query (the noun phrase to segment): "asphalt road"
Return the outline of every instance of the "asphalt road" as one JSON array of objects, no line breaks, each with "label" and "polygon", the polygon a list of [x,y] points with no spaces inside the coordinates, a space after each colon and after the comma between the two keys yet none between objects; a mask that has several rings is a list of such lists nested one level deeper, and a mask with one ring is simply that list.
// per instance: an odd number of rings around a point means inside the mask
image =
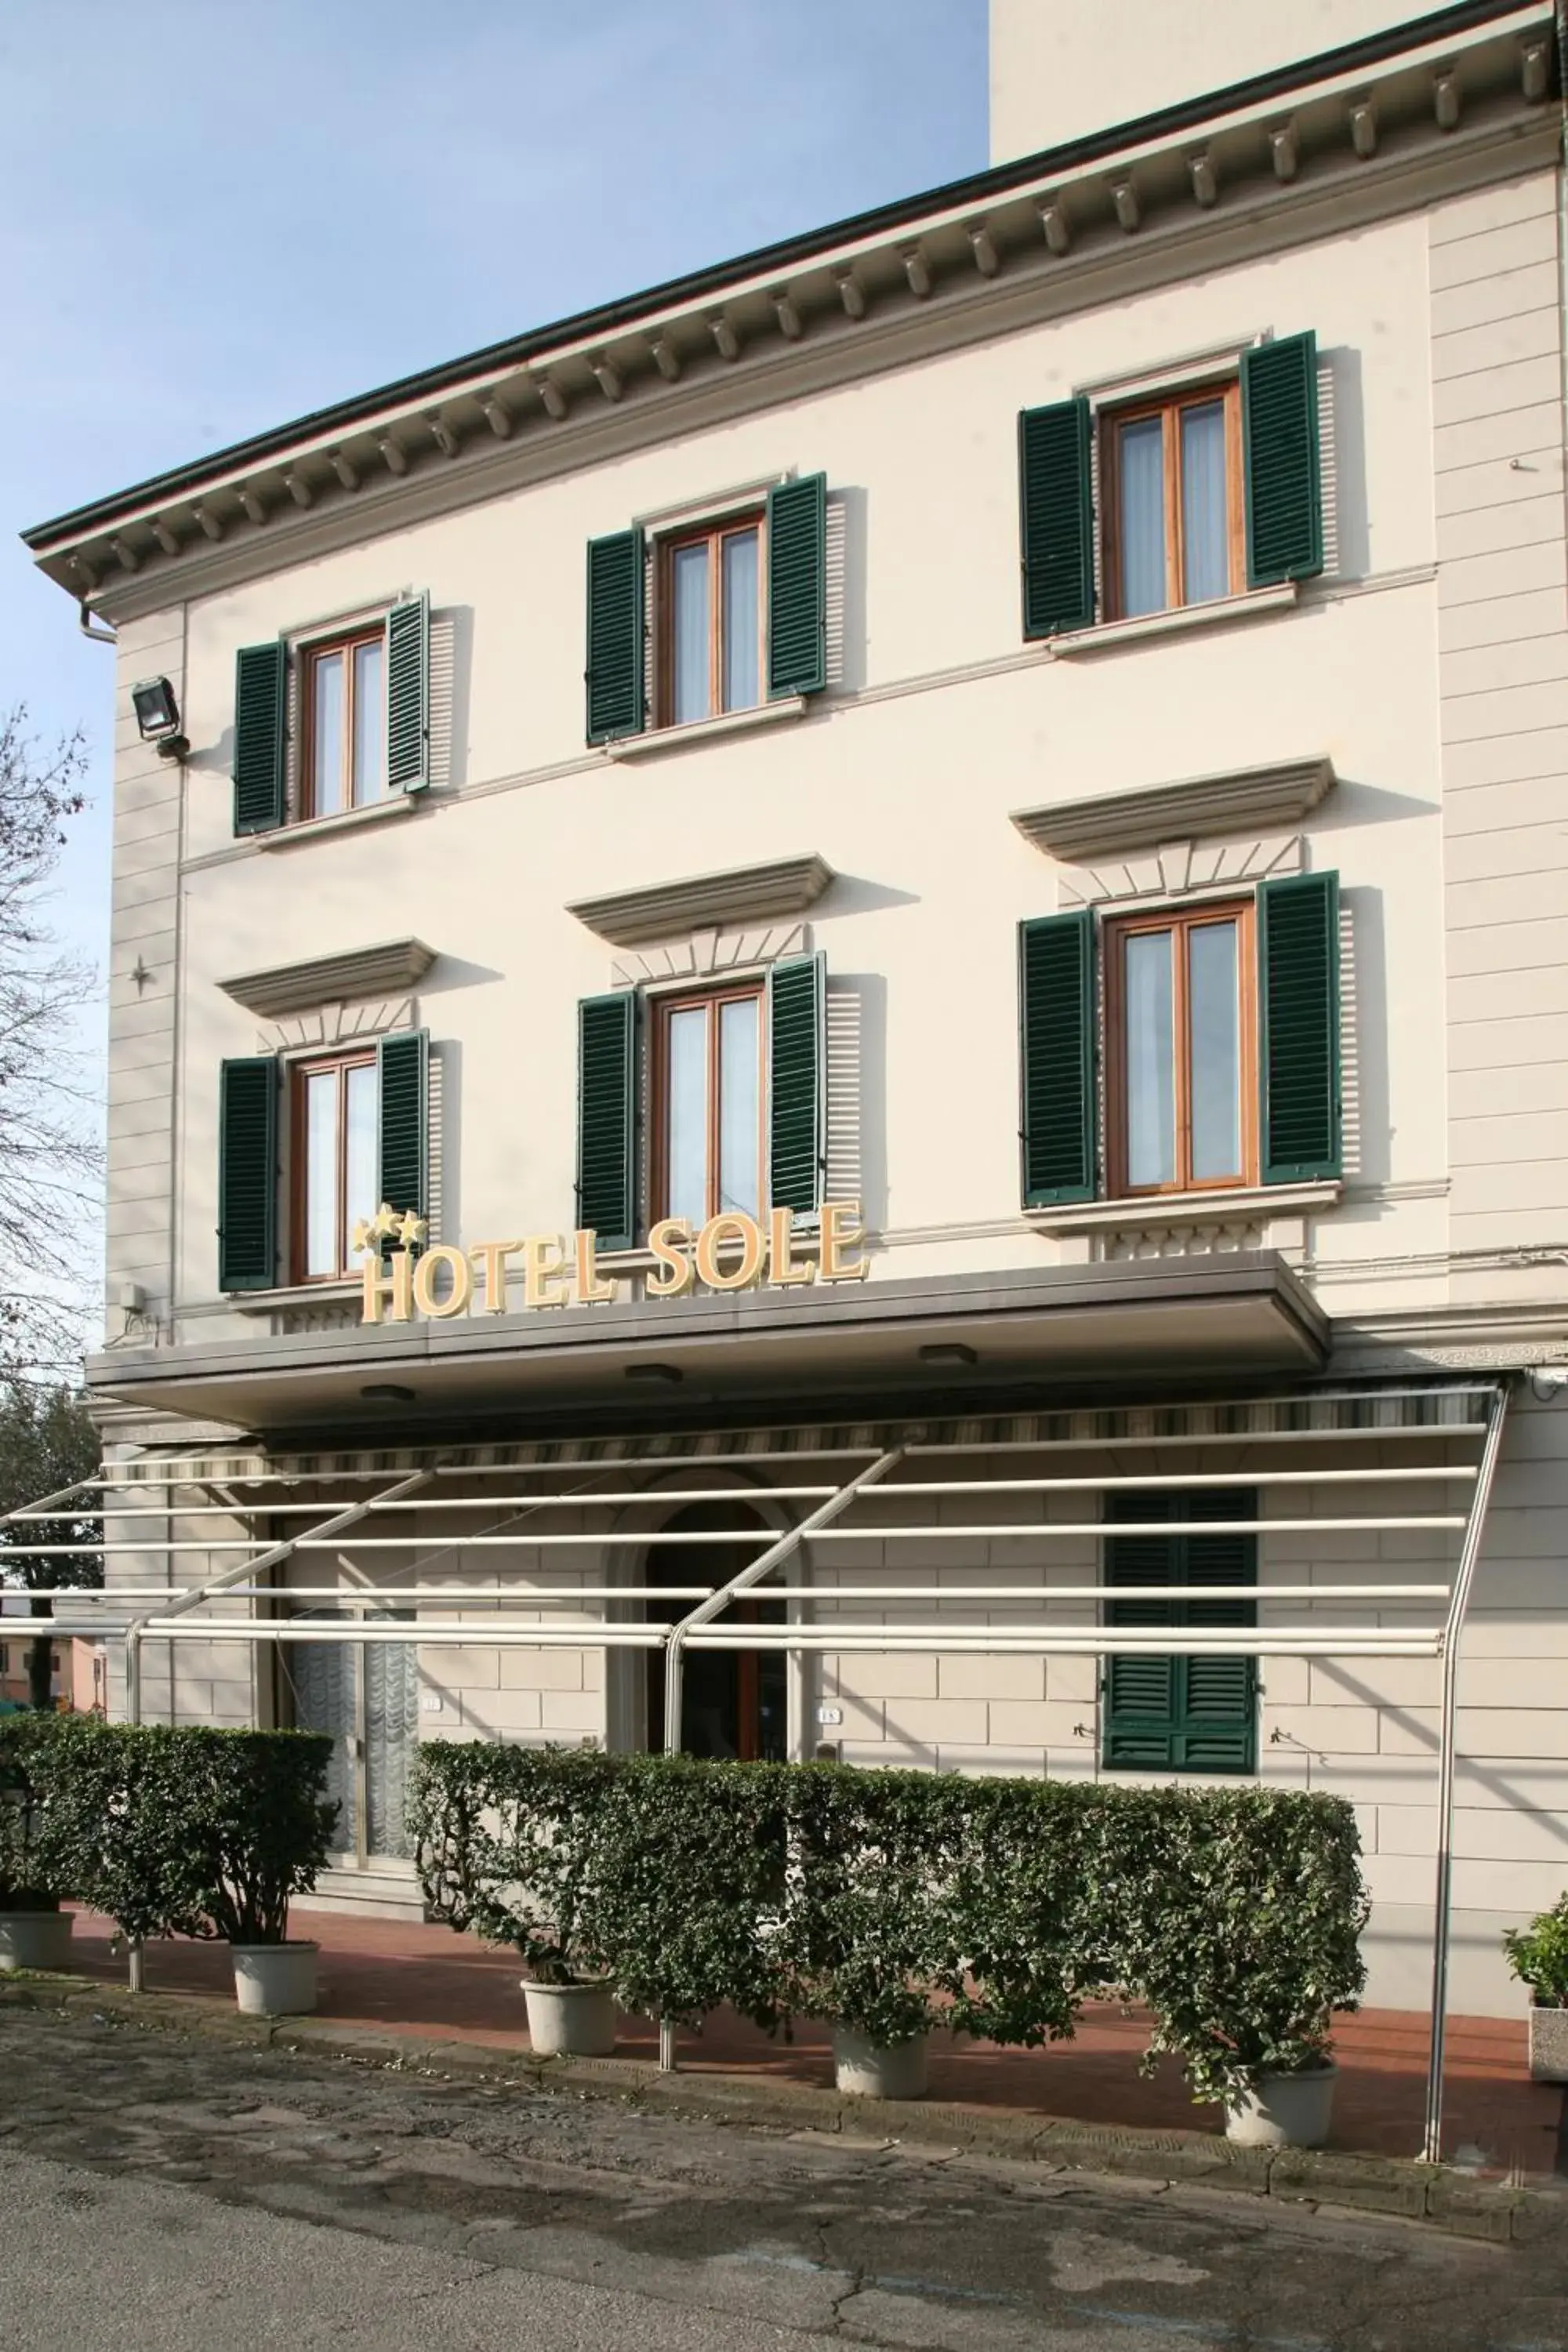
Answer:
[{"label": "asphalt road", "polygon": [[0,2013],[0,2346],[6,2352],[255,2352],[351,2346],[358,2352],[815,2352],[857,2345],[908,2352],[1568,2352],[1568,2242],[1509,2249],[1211,2191],[1149,2188],[953,2155],[650,2116],[617,2104],[346,2064],[10,2009]]}]

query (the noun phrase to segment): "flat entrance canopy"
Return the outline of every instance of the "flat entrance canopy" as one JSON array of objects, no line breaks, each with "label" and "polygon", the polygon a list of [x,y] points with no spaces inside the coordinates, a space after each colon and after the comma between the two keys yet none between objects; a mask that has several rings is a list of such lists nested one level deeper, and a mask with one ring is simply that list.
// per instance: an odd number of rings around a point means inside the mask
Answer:
[{"label": "flat entrance canopy", "polygon": [[[679,1745],[686,1660],[712,1650],[788,1656],[898,1651],[1107,1657],[1144,1649],[1204,1655],[1437,1658],[1442,1671],[1431,2057],[1425,2152],[1439,2159],[1450,1904],[1457,1657],[1503,1431],[1507,1390],[1496,1381],[1299,1391],[1277,1396],[968,1419],[917,1428],[884,1423],[528,1442],[462,1448],[270,1455],[261,1447],[177,1452],[114,1467],[0,1521],[13,1549],[26,1529],[28,1559],[100,1558],[110,1589],[98,1594],[53,1591],[53,1614],[35,1629],[100,1633],[124,1643],[129,1712],[138,1720],[144,1642],[286,1645],[335,1641],[663,1653],[665,1744]],[[1101,1622],[1102,1583],[1051,1578],[1050,1546],[1100,1538],[1113,1500],[1118,1536],[1166,1532],[1168,1521],[1139,1522],[1139,1494],[1229,1487],[1258,1495],[1260,1517],[1215,1522],[1227,1534],[1318,1536],[1424,1532],[1445,1575],[1428,1581],[1341,1577],[1225,1586],[1224,1598],[1253,1602],[1257,1625],[1142,1627]],[[494,1553],[521,1547],[571,1571],[574,1554],[649,1560],[665,1542],[726,1547],[728,1575],[680,1588],[575,1574],[556,1586],[535,1571],[500,1586]],[[900,1566],[900,1546],[975,1539],[1001,1548],[1004,1564],[947,1583]],[[789,1521],[777,1534],[749,1523],[693,1531],[690,1508],[764,1498]],[[102,1512],[98,1544],[52,1543],[49,1523]],[[351,1582],[292,1582],[318,1551],[336,1569],[353,1553]],[[835,1548],[837,1581],[802,1580],[818,1545]],[[281,1613],[322,1598],[343,1612],[336,1621]],[[163,1580],[136,1583],[115,1562],[152,1562]],[[179,1585],[182,1556],[204,1556],[195,1581]],[[689,1602],[652,1619],[642,1603]]]},{"label": "flat entrance canopy", "polygon": [[93,1391],[131,1403],[258,1431],[297,1433],[331,1424],[337,1433],[364,1422],[367,1387],[407,1389],[409,1417],[426,1428],[433,1416],[468,1423],[488,1414],[582,1427],[587,1416],[624,1415],[632,1383],[657,1382],[685,1409],[768,1412],[809,1398],[814,1411],[917,1400],[960,1366],[966,1396],[1101,1387],[1136,1394],[1166,1381],[1237,1383],[1311,1377],[1326,1361],[1330,1328],[1320,1306],[1277,1252],[1234,1252],[1158,1261],[1008,1269],[968,1275],[640,1299],[440,1320],[267,1334],[163,1350],[115,1349],[89,1365]]}]

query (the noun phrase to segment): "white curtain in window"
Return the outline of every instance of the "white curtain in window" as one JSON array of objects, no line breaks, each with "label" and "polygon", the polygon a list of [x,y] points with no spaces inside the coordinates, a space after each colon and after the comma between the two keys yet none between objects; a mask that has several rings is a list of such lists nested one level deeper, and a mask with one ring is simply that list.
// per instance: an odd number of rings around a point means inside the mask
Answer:
[{"label": "white curtain in window", "polygon": [[1183,601],[1191,604],[1221,597],[1228,593],[1229,579],[1226,482],[1226,436],[1224,405],[1218,401],[1184,409],[1181,419],[1184,573]]},{"label": "white curtain in window", "polygon": [[1121,612],[1128,617],[1162,610],[1166,604],[1163,462],[1163,418],[1154,415],[1122,426],[1120,436],[1121,563]]}]

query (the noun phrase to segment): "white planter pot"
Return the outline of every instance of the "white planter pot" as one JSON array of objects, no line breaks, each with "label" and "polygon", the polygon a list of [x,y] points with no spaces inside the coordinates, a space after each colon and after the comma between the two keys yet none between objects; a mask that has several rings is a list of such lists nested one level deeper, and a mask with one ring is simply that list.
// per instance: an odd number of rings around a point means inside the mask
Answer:
[{"label": "white planter pot", "polygon": [[73,1917],[69,1912],[46,1911],[0,1912],[0,1970],[62,1971],[69,1968]]},{"label": "white planter pot", "polygon": [[837,2086],[842,2095],[902,2101],[922,2097],[926,2093],[928,2041],[924,2034],[890,2045],[876,2044],[864,2035],[844,2028],[834,2028],[833,2043]]},{"label": "white planter pot", "polygon": [[1337,2067],[1332,2063],[1300,2073],[1260,2074],[1227,2105],[1225,2129],[1227,2139],[1238,2145],[1265,2147],[1320,2147],[1328,2141]]},{"label": "white planter pot", "polygon": [[602,1983],[557,1986],[524,1979],[521,1984],[525,1995],[531,2046],[535,2054],[601,2057],[613,2053],[616,2036],[616,2011],[613,1988]]},{"label": "white planter pot", "polygon": [[1531,2005],[1529,2014],[1529,2063],[1531,2080],[1549,2083],[1568,2083],[1568,2007]]},{"label": "white planter pot", "polygon": [[237,2007],[244,2014],[270,2016],[311,2013],[317,2009],[319,1946],[312,1941],[290,1940],[279,1944],[231,1948]]}]

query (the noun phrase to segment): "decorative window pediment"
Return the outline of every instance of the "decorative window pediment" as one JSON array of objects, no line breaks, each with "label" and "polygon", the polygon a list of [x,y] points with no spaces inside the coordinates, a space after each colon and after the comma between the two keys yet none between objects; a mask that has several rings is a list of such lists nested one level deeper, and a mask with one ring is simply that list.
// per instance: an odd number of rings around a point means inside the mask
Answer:
[{"label": "decorative window pediment", "polygon": [[1172,782],[1128,793],[1101,794],[1013,812],[1012,821],[1026,840],[1058,860],[1074,865],[1113,858],[1176,843],[1291,831],[1322,801],[1337,781],[1331,759],[1319,757],[1276,762],[1214,775]]},{"label": "decorative window pediment", "polygon": [[616,947],[635,947],[687,937],[694,933],[765,924],[800,915],[816,903],[835,878],[834,870],[817,852],[785,859],[675,880],[571,904],[566,911]]},{"label": "decorative window pediment", "polygon": [[218,984],[234,1002],[266,1019],[278,1019],[289,1013],[312,1010],[330,1003],[373,997],[397,997],[411,990],[435,962],[437,951],[419,940],[407,938],[235,977]]}]

